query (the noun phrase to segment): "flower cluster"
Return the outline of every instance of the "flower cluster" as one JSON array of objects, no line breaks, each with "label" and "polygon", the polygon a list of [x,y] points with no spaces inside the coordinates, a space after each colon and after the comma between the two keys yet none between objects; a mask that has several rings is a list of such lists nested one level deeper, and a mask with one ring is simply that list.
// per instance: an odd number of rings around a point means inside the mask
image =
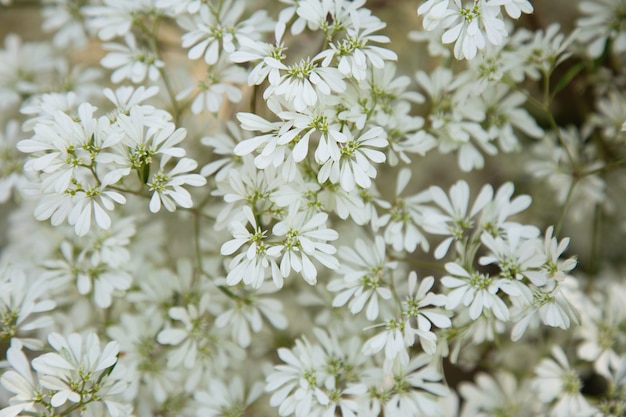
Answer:
[{"label": "flower cluster", "polygon": [[[0,347],[0,416],[186,417],[271,415],[305,417],[623,416],[626,410],[626,321],[623,242],[626,231],[624,180],[626,125],[626,29],[624,0],[551,1],[549,7],[535,0],[396,0],[389,2],[358,0],[44,0],[39,7],[22,8],[0,0]],[[9,22],[19,14],[42,24],[39,32]],[[410,29],[408,39],[424,45],[400,43]],[[569,14],[545,13],[567,7]]]}]

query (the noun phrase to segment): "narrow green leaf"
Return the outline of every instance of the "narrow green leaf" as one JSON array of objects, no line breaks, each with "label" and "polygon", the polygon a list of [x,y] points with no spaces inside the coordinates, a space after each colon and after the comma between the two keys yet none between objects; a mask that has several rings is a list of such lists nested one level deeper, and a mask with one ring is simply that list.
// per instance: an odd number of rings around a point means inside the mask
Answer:
[{"label": "narrow green leaf", "polygon": [[579,63],[571,67],[558,82],[554,89],[553,94],[552,92],[552,97],[556,96],[561,90],[567,86],[578,73],[584,69],[585,65],[583,62],[579,62]]}]

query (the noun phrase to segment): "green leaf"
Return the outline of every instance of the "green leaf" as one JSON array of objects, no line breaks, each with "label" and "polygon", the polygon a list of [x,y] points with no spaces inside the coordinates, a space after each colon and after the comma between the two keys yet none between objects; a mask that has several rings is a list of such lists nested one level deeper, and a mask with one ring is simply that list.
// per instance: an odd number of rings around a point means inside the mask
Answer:
[{"label": "green leaf", "polygon": [[559,92],[569,84],[576,75],[584,69],[585,65],[583,62],[579,62],[579,63],[571,67],[558,82],[554,89],[552,93],[552,97],[556,96]]}]

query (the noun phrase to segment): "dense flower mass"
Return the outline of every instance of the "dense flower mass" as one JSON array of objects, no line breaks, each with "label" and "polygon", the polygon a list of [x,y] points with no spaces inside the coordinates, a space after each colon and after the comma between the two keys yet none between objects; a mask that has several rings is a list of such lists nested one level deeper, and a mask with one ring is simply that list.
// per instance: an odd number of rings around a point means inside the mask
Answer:
[{"label": "dense flower mass", "polygon": [[[614,417],[626,415],[626,284],[624,272],[626,117],[626,0],[147,0],[47,0],[31,3],[0,0],[0,389],[0,417],[155,417],[417,417],[521,416],[526,417]],[[41,31],[20,19],[41,23]]]}]

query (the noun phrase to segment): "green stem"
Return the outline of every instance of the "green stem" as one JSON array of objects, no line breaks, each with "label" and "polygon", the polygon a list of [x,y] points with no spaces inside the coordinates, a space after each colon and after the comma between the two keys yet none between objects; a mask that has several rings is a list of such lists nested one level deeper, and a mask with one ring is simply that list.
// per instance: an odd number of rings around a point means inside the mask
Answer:
[{"label": "green stem", "polygon": [[[158,40],[158,33],[161,20],[160,16],[157,16],[154,20],[153,28],[148,28],[141,20],[137,20],[135,23],[145,36],[148,42],[151,51],[155,56],[157,60],[162,60]],[[172,106],[175,124],[178,125],[181,113],[178,103],[176,99],[176,95],[172,87],[170,79],[164,67],[159,67],[158,71],[162,79]]]},{"label": "green stem", "polygon": [[[545,114],[551,127],[556,135],[561,145],[564,149],[572,167],[574,168],[576,164],[574,157],[561,134],[559,127],[552,113],[549,108],[550,104],[550,98],[549,89],[546,89],[546,95],[543,102],[537,99],[511,81],[504,81],[508,86],[521,93],[526,97],[528,102],[532,103],[536,107]],[[544,88],[549,88],[549,79],[546,83],[544,80]],[[544,79],[549,77],[544,77]]]},{"label": "green stem", "polygon": [[589,265],[587,269],[588,274],[592,276],[596,273],[597,265],[597,257],[599,252],[602,222],[602,211],[600,205],[596,203],[594,214],[593,228],[592,235],[592,244],[590,248],[589,261]]},{"label": "green stem", "polygon": [[622,165],[626,163],[626,157],[622,157],[610,162],[603,166],[589,171],[584,172],[582,175],[585,176],[592,175],[607,171],[615,167]]},{"label": "green stem", "polygon": [[577,180],[573,180],[568,190],[567,196],[557,224],[555,228],[554,236],[559,236],[566,216],[566,213],[570,205],[574,189],[577,184]]},{"label": "green stem", "polygon": [[[204,267],[201,248],[200,241],[200,214],[198,211],[194,211],[193,219],[194,219],[193,223],[194,231],[193,236],[195,253],[197,269],[198,272],[204,271]],[[195,272],[194,277],[195,281],[197,279],[199,274]]]}]

